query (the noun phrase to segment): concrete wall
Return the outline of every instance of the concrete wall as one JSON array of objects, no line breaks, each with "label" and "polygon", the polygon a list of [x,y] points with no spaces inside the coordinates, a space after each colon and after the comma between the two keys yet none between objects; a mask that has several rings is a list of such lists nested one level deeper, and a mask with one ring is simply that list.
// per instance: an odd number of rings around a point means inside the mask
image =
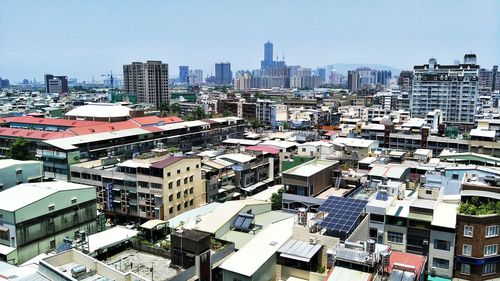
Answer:
[{"label": "concrete wall", "polygon": [[358,226],[348,238],[347,241],[356,243],[358,241],[366,241],[369,237],[370,221],[370,217],[368,214],[362,221]]},{"label": "concrete wall", "polygon": [[[428,266],[429,272],[433,266],[433,258],[437,258],[444,259],[449,261],[449,269],[443,269],[436,267],[436,275],[443,277],[452,278],[455,247],[455,233],[438,231],[434,230],[431,230],[430,234],[428,262]],[[448,251],[436,249],[434,247],[435,239],[449,241],[450,245],[450,250]]]},{"label": "concrete wall", "polygon": [[[18,164],[13,164],[2,169],[0,169],[0,185],[4,185],[0,187],[0,191],[2,191],[12,187],[20,183],[27,183],[31,180],[39,179],[41,181],[42,176],[43,172],[43,162],[37,161],[25,161]],[[11,160],[0,160],[0,164],[3,161],[13,161]],[[19,170],[19,173],[16,172]]]},{"label": "concrete wall", "polygon": [[[385,227],[384,240],[386,244],[391,246],[392,249],[397,251],[406,252],[407,229],[408,228],[404,227],[391,225],[386,224]],[[388,232],[390,231],[402,233],[403,233],[403,243],[392,243],[388,241]]]}]

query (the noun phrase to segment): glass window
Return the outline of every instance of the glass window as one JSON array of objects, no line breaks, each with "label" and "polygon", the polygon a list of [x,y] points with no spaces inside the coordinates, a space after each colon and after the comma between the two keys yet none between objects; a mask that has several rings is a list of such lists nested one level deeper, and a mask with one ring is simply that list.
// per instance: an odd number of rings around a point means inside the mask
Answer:
[{"label": "glass window", "polygon": [[470,266],[471,265],[462,263],[461,266],[461,274],[466,275],[470,275]]},{"label": "glass window", "polygon": [[467,225],[465,225],[464,228],[464,236],[467,237],[473,237],[473,226]]},{"label": "glass window", "polygon": [[491,237],[495,237],[499,235],[499,230],[500,226],[498,225],[493,225],[495,226],[490,226],[486,227],[486,236],[484,237],[488,238]]},{"label": "glass window", "polygon": [[434,249],[436,249],[448,251],[450,250],[450,242],[445,240],[434,239]]},{"label": "glass window", "polygon": [[472,246],[473,245],[463,244],[462,255],[467,256],[471,256],[472,252]]},{"label": "glass window", "polygon": [[433,267],[444,269],[449,269],[449,260],[437,258],[433,258]]},{"label": "glass window", "polygon": [[496,263],[492,263],[488,264],[484,264],[483,267],[482,274],[484,275],[495,274],[496,272]]},{"label": "glass window", "polygon": [[397,243],[403,243],[403,233],[394,232],[390,231],[388,231],[388,242]]},{"label": "glass window", "polygon": [[484,248],[484,256],[489,256],[498,254],[497,253],[497,249],[498,245],[496,244],[492,244],[490,245],[486,245]]}]

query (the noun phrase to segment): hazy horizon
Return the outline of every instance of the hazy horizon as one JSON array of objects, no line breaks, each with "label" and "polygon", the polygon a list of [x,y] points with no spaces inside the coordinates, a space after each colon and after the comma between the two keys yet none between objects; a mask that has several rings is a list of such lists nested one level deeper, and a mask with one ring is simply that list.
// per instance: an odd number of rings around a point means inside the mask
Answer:
[{"label": "hazy horizon", "polygon": [[0,77],[16,82],[25,79],[41,79],[45,73],[75,77],[81,80],[102,79],[100,75],[111,71],[121,73],[122,65],[134,61],[161,60],[168,63],[171,77],[178,76],[178,65],[187,65],[192,69],[202,69],[205,76],[214,72],[214,62],[229,61],[233,70],[260,68],[260,61],[263,57],[263,45],[268,39],[274,43],[275,57],[284,51],[287,64],[313,68],[337,63],[360,64],[383,64],[399,69],[411,69],[413,65],[426,63],[431,56],[437,58],[438,63],[453,64],[454,59],[462,61],[464,54],[472,51],[477,54],[479,65],[489,68],[500,63],[500,1],[429,1],[308,1],[188,1],[100,1],[68,2],[59,0],[49,2],[0,0]]}]

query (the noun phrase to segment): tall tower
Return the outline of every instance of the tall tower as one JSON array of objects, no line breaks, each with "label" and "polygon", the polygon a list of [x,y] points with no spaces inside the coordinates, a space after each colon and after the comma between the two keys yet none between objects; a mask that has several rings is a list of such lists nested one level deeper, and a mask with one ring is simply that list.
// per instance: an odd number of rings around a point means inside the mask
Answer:
[{"label": "tall tower", "polygon": [[273,44],[269,41],[267,41],[264,45],[264,61],[267,62],[272,62],[273,60]]}]

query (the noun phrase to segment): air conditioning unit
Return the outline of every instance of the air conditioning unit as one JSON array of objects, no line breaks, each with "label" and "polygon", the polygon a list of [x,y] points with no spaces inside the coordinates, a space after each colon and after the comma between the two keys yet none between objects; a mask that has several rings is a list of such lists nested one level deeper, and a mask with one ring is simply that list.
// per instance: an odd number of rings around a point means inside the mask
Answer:
[{"label": "air conditioning unit", "polygon": [[318,244],[317,243],[317,238],[313,237],[310,237],[309,240],[309,244],[314,245]]}]

